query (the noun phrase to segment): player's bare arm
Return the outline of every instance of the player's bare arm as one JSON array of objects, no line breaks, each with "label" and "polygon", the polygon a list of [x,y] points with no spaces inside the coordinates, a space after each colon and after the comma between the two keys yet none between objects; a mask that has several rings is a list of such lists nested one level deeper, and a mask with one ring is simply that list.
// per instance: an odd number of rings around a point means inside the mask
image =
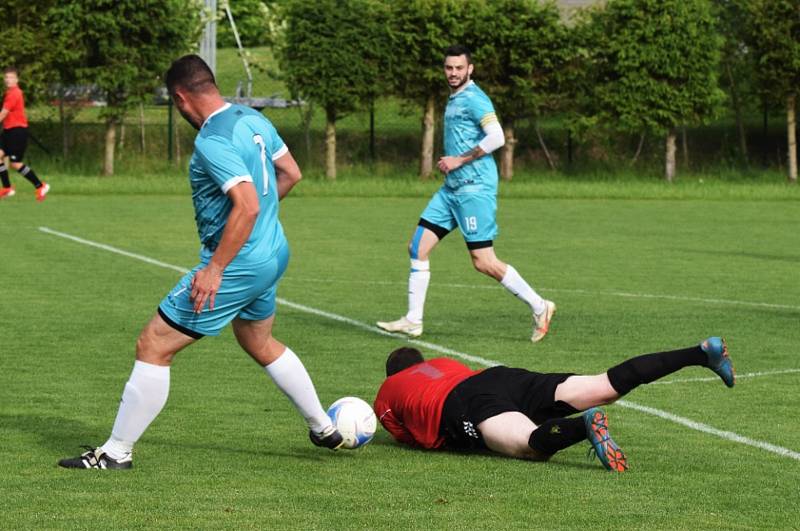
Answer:
[{"label": "player's bare arm", "polygon": [[5,119],[9,112],[7,109],[3,108],[4,109],[0,110],[0,123],[1,125],[4,119]]},{"label": "player's bare arm", "polygon": [[251,182],[241,182],[228,191],[228,196],[233,204],[232,209],[228,217],[222,237],[218,246],[207,266],[196,273],[192,280],[192,297],[195,312],[199,313],[208,301],[210,309],[214,309],[215,296],[220,286],[224,270],[237,254],[248,239],[253,229],[259,213],[259,204],[256,190]]},{"label": "player's bare arm", "polygon": [[278,193],[279,199],[283,199],[302,178],[302,173],[296,161],[288,150],[284,155],[273,161],[275,169]]}]

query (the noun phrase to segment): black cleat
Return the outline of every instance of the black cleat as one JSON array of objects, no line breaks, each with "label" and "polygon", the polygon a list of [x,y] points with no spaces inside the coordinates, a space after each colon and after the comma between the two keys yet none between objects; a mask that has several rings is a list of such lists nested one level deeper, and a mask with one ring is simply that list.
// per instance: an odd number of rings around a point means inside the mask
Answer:
[{"label": "black cleat", "polygon": [[321,433],[317,434],[312,430],[309,431],[309,438],[314,445],[321,447],[325,447],[335,451],[343,445],[344,441],[343,437],[335,427],[332,424]]},{"label": "black cleat", "polygon": [[89,469],[128,469],[132,468],[132,459],[131,454],[124,458],[119,460],[115,460],[111,458],[98,447],[84,446],[82,447],[88,450],[79,456],[72,458],[66,458],[59,461],[59,466],[66,468]]}]

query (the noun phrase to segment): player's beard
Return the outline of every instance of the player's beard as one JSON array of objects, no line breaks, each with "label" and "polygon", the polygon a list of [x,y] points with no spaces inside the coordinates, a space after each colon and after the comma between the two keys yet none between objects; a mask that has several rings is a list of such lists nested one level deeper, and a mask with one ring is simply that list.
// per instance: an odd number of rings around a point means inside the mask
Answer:
[{"label": "player's beard", "polygon": [[467,83],[470,79],[469,74],[465,74],[463,78],[458,79],[458,83],[454,86],[451,80],[453,78],[448,78],[448,83],[451,91],[456,92]]}]

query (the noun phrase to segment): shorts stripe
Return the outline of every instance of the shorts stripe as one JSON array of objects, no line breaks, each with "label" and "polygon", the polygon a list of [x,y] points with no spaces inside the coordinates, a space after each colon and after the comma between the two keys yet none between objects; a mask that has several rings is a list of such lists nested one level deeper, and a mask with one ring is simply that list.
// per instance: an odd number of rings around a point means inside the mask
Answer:
[{"label": "shorts stripe", "polygon": [[466,241],[466,246],[467,244],[468,249],[473,250],[492,247],[493,245],[493,240],[487,240],[485,241]]},{"label": "shorts stripe", "polygon": [[433,232],[437,236],[440,241],[451,231],[443,227],[435,224],[423,218],[420,218],[418,225],[427,229]]},{"label": "shorts stripe", "polygon": [[204,334],[191,330],[173,321],[159,306],[157,310],[159,315],[169,326],[178,331],[186,335],[195,339],[200,339],[204,337]]}]

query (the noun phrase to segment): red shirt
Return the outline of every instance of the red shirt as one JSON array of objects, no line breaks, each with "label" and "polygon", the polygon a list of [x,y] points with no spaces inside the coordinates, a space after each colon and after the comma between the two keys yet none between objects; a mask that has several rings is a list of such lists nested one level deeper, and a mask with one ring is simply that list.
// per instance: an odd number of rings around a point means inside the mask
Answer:
[{"label": "red shirt", "polygon": [[28,122],[25,114],[23,94],[20,87],[16,86],[6,90],[2,108],[9,112],[3,121],[3,129],[9,129],[19,127],[28,127]]},{"label": "red shirt", "polygon": [[444,444],[444,439],[440,434],[440,427],[443,405],[449,393],[463,380],[478,373],[463,364],[449,358],[437,358],[410,367],[387,378],[379,390],[374,405],[374,410],[384,428],[399,442],[425,448],[438,448]]}]

